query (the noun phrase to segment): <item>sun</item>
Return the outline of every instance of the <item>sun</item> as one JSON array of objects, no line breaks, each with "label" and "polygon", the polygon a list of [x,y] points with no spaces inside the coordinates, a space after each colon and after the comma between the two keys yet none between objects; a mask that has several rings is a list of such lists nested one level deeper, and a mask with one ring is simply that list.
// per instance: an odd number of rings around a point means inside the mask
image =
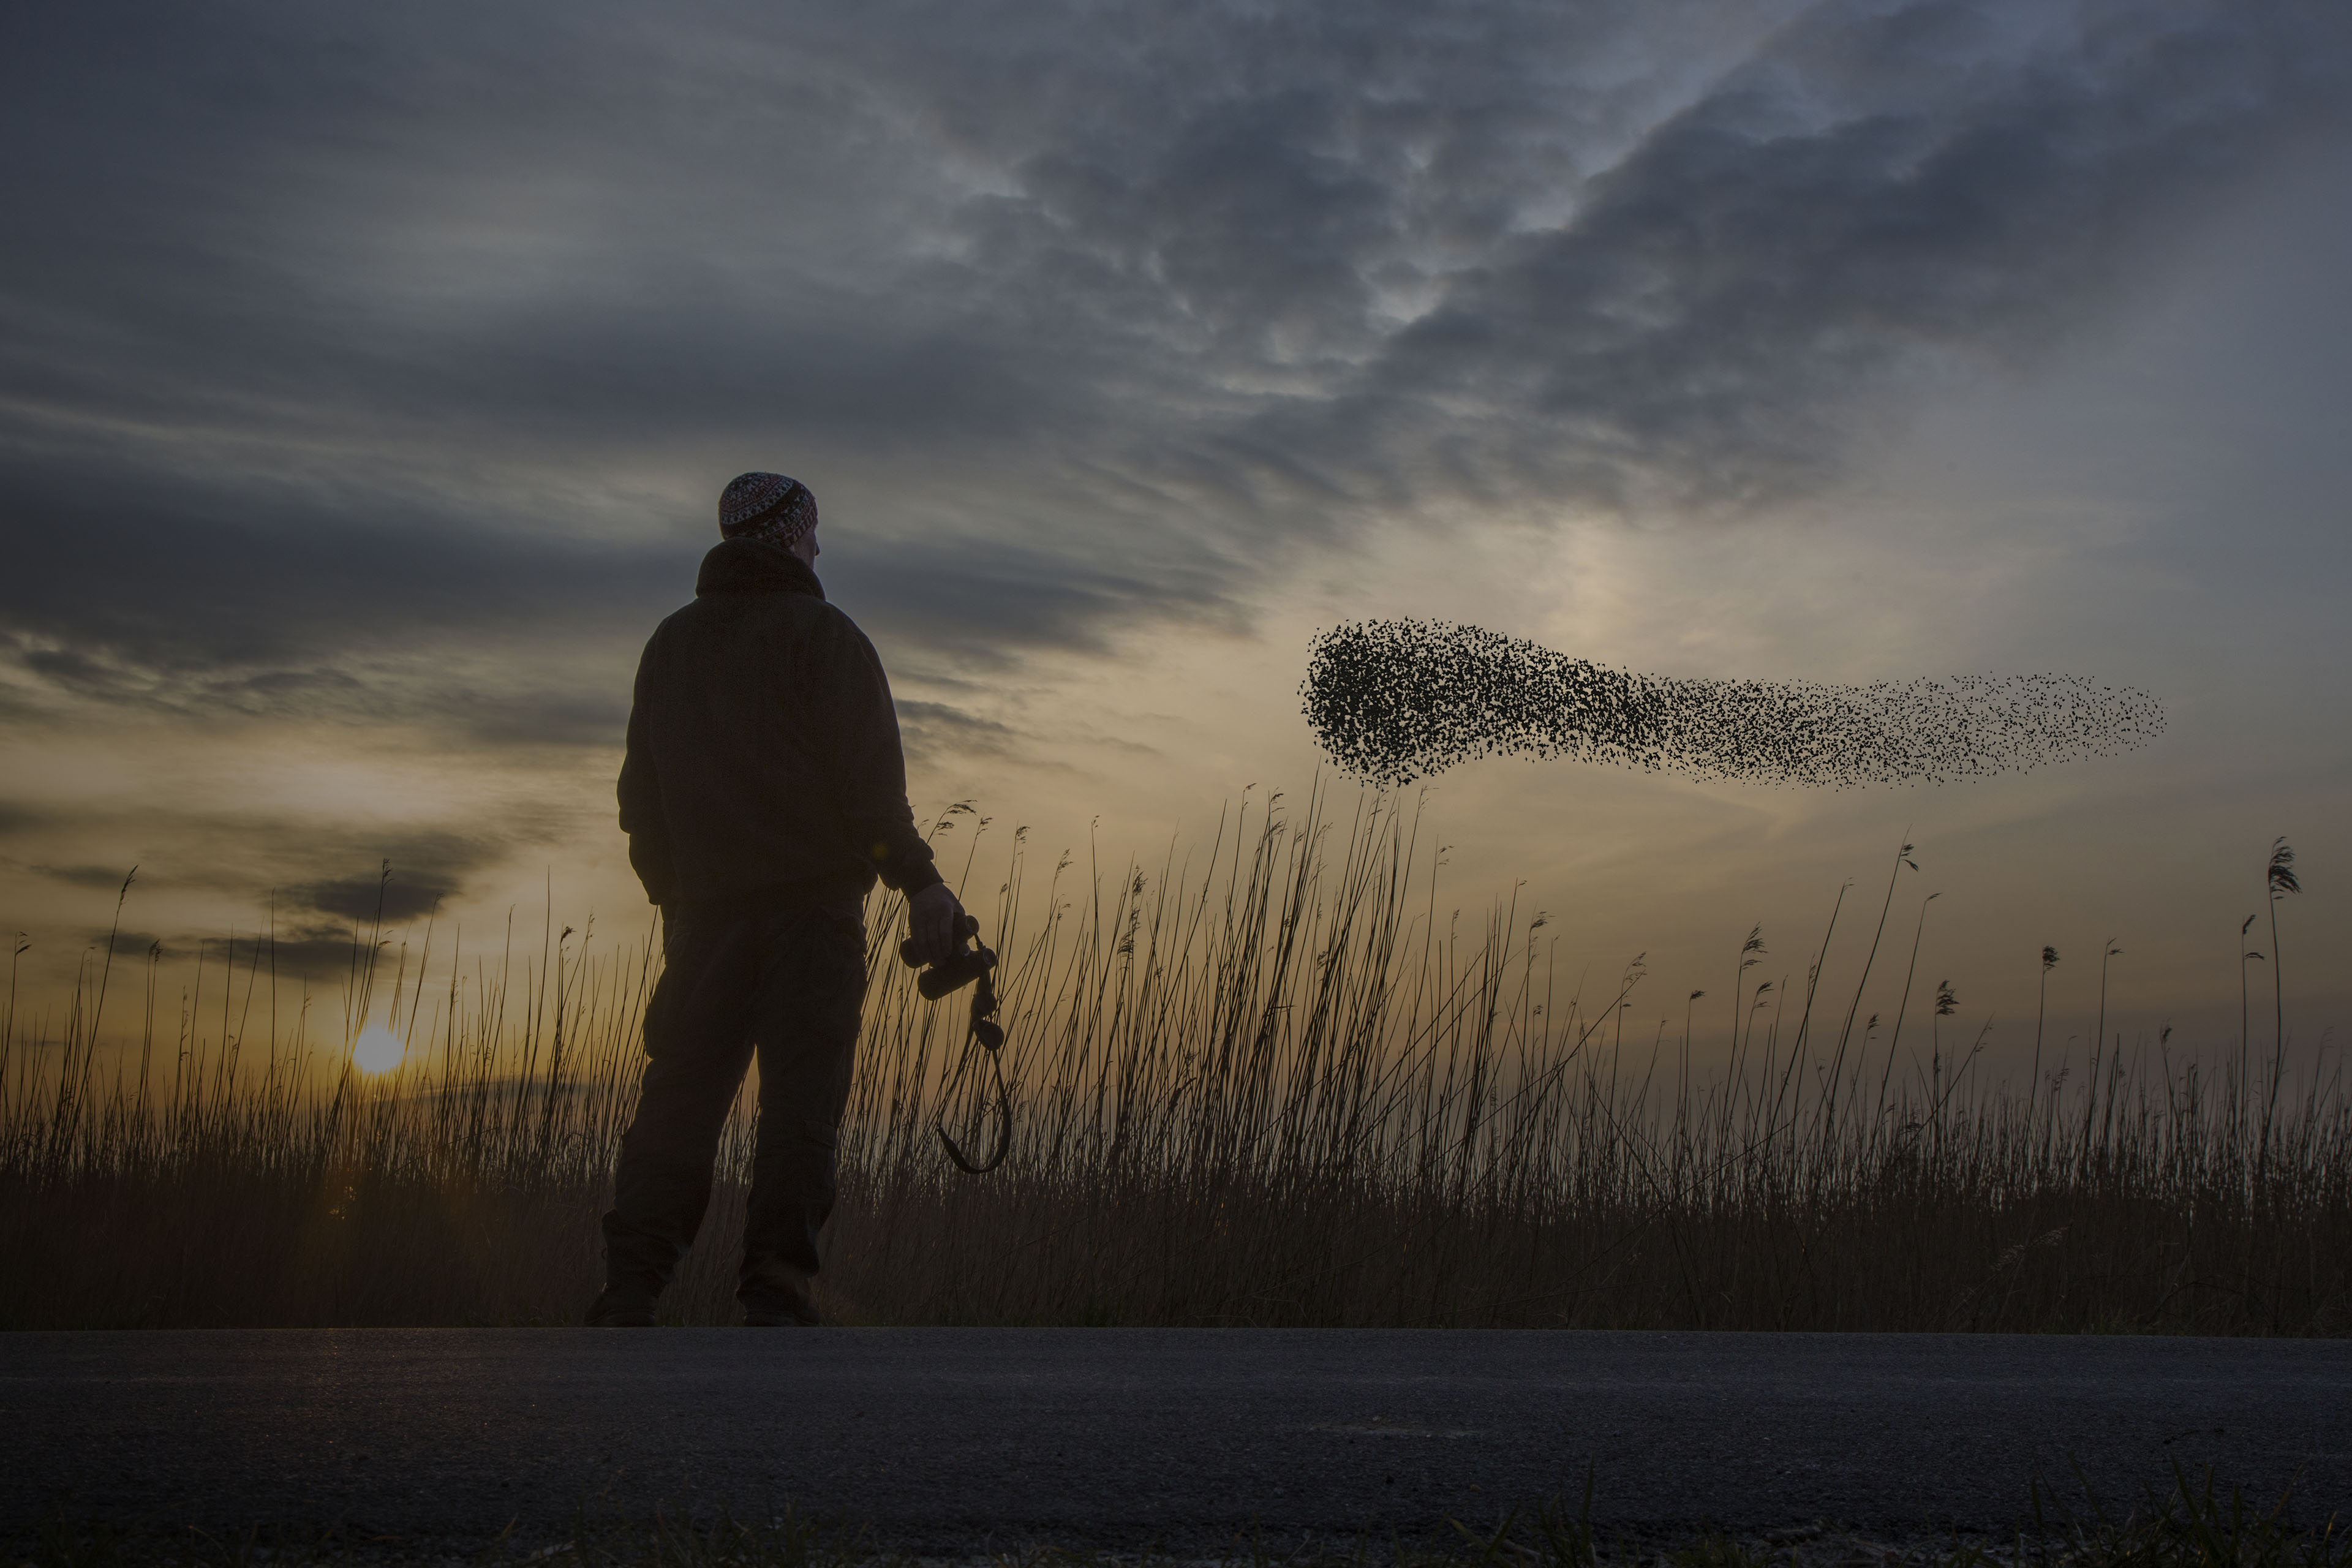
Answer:
[{"label": "sun", "polygon": [[381,1024],[372,1024],[362,1030],[353,1047],[352,1060],[362,1071],[373,1075],[391,1071],[400,1065],[404,1055],[404,1045],[389,1028]]}]

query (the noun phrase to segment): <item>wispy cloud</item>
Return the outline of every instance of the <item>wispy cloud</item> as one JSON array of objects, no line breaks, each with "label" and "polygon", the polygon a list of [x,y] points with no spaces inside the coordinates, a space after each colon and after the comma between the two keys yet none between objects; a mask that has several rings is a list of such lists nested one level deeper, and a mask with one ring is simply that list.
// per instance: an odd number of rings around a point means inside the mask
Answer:
[{"label": "wispy cloud", "polygon": [[[610,746],[627,655],[688,584],[719,485],[742,467],[782,467],[812,479],[828,512],[828,580],[916,679],[978,679],[1044,650],[1101,657],[1139,624],[1242,627],[1255,598],[1372,514],[1494,501],[1523,513],[1741,508],[1823,481],[1910,370],[1948,357],[2025,357],[2089,318],[2210,197],[2342,102],[2352,30],[2342,7],[2284,0],[1797,0],[1240,6],[688,5],[493,9],[428,2],[397,7],[92,5],[11,14],[0,57],[0,132],[14,152],[8,244],[0,249],[0,646],[9,724],[106,710],[439,729],[451,748]],[[992,721],[909,707],[919,745],[986,747]]]}]

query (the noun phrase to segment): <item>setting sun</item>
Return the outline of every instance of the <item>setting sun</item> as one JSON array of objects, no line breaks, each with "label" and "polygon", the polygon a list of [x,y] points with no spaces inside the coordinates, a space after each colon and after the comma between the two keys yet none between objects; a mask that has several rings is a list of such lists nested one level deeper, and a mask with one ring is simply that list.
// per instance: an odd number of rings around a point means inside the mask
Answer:
[{"label": "setting sun", "polygon": [[371,1074],[381,1074],[396,1068],[404,1058],[405,1046],[384,1024],[372,1024],[362,1030],[353,1047],[352,1060],[362,1071]]}]

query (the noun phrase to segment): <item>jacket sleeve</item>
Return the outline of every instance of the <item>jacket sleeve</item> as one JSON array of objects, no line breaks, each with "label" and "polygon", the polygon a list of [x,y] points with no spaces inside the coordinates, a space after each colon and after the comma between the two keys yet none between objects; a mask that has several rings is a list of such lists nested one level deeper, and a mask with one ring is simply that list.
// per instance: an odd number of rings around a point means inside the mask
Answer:
[{"label": "jacket sleeve", "polygon": [[834,785],[835,808],[854,847],[872,866],[885,885],[908,896],[943,880],[934,866],[932,851],[917,832],[907,797],[903,751],[887,677],[870,641],[845,616],[829,615],[809,693],[811,715]]},{"label": "jacket sleeve", "polygon": [[620,827],[629,836],[629,858],[652,903],[662,905],[674,901],[676,879],[674,852],[664,811],[658,776],[647,736],[646,701],[649,685],[648,672],[656,654],[650,641],[638,669],[627,731],[626,751],[617,786]]}]

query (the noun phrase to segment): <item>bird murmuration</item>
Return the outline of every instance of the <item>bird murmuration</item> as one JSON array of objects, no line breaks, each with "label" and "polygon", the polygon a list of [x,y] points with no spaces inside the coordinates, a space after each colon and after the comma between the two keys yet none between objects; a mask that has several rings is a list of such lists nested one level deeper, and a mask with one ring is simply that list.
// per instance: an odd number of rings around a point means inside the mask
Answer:
[{"label": "bird murmuration", "polygon": [[1622,766],[1704,779],[1840,787],[1972,779],[2137,749],[2164,730],[2163,710],[2148,692],[2072,675],[1968,676],[1843,686],[1798,681],[1685,679],[1620,671],[1475,626],[1403,618],[1344,623],[1315,637],[1300,695],[1315,738],[1349,774],[1380,785],[1399,785],[1479,757],[1513,754]]}]

